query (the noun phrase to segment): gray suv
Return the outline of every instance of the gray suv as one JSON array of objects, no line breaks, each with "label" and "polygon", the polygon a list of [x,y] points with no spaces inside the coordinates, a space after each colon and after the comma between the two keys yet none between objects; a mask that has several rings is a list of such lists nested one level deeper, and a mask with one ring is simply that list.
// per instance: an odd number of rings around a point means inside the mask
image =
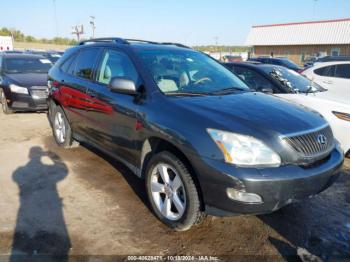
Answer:
[{"label": "gray suv", "polygon": [[207,214],[222,216],[237,214],[258,214],[272,212],[292,202],[317,194],[330,186],[337,176],[337,171],[343,163],[343,154],[327,122],[317,113],[269,95],[253,92],[244,83],[221,64],[204,54],[178,44],[150,42],[117,38],[105,38],[86,41],[67,51],[49,72],[49,115],[55,140],[62,147],[69,148],[80,142],[86,142],[121,161],[144,181],[151,206],[156,216],[168,226],[177,230],[186,230],[202,221]]}]

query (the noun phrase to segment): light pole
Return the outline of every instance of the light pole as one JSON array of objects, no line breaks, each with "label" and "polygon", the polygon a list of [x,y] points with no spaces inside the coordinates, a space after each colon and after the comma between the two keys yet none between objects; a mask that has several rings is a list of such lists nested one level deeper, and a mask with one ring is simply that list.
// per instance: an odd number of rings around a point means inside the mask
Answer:
[{"label": "light pole", "polygon": [[91,18],[90,23],[92,30],[92,37],[90,38],[95,38],[95,28],[96,30],[95,21],[95,16],[90,16],[90,20]]},{"label": "light pole", "polygon": [[57,17],[56,4],[56,0],[53,0],[53,4],[54,20],[56,33],[56,37],[58,37],[58,26]]}]

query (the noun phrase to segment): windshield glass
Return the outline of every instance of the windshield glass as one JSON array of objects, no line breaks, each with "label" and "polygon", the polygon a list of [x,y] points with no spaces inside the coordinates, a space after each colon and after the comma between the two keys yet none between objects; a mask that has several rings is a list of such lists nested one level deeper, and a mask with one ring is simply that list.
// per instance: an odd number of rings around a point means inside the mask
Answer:
[{"label": "windshield glass", "polygon": [[325,91],[327,90],[323,88],[319,85],[309,80],[298,73],[292,70],[282,67],[276,67],[278,66],[274,67],[263,68],[263,70],[267,73],[282,85],[285,89],[285,91],[292,93],[299,92],[305,93],[312,92],[320,92]]},{"label": "windshield glass", "polygon": [[298,68],[299,66],[293,62],[287,59],[277,59],[275,60],[276,64],[288,67],[289,68]]},{"label": "windshield glass", "polygon": [[160,90],[165,94],[203,94],[219,94],[230,93],[240,91],[250,91],[246,84],[223,66],[204,54],[190,50],[171,50],[143,50],[139,51],[139,57],[144,62]]},{"label": "windshield glass", "polygon": [[19,58],[18,57],[14,58],[6,58],[5,63],[5,72],[8,73],[47,73],[53,64],[46,58],[36,58],[30,57],[22,58],[24,57]]}]

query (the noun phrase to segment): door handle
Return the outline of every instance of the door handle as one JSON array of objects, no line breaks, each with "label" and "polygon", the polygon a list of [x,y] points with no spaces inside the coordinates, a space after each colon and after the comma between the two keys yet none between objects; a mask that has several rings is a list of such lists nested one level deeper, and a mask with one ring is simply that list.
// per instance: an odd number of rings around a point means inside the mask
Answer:
[{"label": "door handle", "polygon": [[96,98],[97,97],[97,93],[96,92],[88,91],[87,90],[87,95],[91,97],[92,98]]},{"label": "door handle", "polygon": [[327,84],[331,84],[334,83],[330,80],[324,80],[323,83]]}]

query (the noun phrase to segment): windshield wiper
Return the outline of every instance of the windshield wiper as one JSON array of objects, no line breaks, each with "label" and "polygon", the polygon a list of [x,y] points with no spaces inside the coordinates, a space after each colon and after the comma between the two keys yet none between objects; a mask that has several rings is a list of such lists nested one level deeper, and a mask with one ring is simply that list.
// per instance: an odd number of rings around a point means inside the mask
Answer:
[{"label": "windshield wiper", "polygon": [[248,92],[249,90],[244,88],[236,87],[228,87],[230,88],[226,88],[219,90],[208,93],[206,94],[213,95],[222,95],[229,94],[239,91],[246,91]]},{"label": "windshield wiper", "polygon": [[165,95],[170,96],[204,96],[208,95],[206,93],[202,93],[188,92],[168,92],[170,93],[165,93]]}]

